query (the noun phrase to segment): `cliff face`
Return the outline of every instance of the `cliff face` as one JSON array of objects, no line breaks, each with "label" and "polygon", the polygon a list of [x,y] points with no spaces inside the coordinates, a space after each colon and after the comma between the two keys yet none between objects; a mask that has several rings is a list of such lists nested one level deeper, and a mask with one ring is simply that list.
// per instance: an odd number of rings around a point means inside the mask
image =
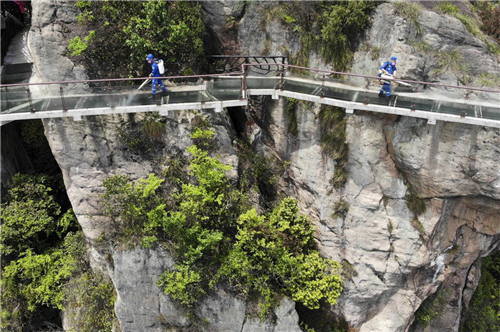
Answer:
[{"label": "cliff face", "polygon": [[[290,161],[290,166],[279,176],[278,191],[296,197],[303,213],[307,214],[315,225],[317,244],[323,255],[352,265],[350,277],[345,279],[345,289],[334,311],[362,332],[419,330],[413,323],[415,312],[426,298],[438,290],[446,299],[445,314],[431,323],[430,330],[458,331],[457,321],[463,304],[467,304],[479,278],[480,258],[495,252],[500,244],[500,178],[497,165],[500,158],[500,130],[449,123],[427,124],[425,120],[360,113],[348,116],[346,131],[349,150],[347,169],[349,177],[343,190],[335,190],[330,181],[336,166],[334,161],[321,152],[320,137],[319,106],[300,103],[296,111],[298,135],[289,134],[284,100],[259,99],[253,101],[253,106],[238,115],[253,148],[278,164]],[[124,331],[157,331],[163,326],[187,326],[191,324],[185,313],[165,296],[154,284],[160,272],[173,265],[171,259],[165,252],[138,249],[114,251],[111,262],[105,259],[92,243],[110,226],[102,215],[98,196],[103,190],[102,181],[112,174],[127,174],[134,180],[161,169],[164,159],[184,151],[191,143],[189,135],[195,116],[194,112],[179,112],[162,120],[165,124],[162,143],[148,156],[128,149],[120,136],[120,130],[133,130],[142,124],[145,115],[88,117],[79,122],[66,119],[44,120],[46,135],[63,174],[68,193],[79,221],[90,243],[95,267],[108,271],[117,290],[116,314]],[[267,22],[265,30],[259,29],[264,7],[260,3],[203,2],[205,17],[221,47],[231,47],[242,54],[262,52],[266,35],[270,54],[280,54],[284,48],[294,53],[298,48],[298,39],[274,21]],[[417,53],[410,46],[411,27],[404,19],[395,15],[393,4],[383,4],[376,9],[372,26],[362,41],[381,46],[381,59],[393,54],[400,58],[400,77],[423,79],[437,64],[437,58]],[[298,330],[296,313],[291,302],[285,300],[278,310],[278,325],[268,325],[245,319],[245,303],[221,289],[200,304],[197,314],[209,320],[206,331],[291,331]],[[491,72],[498,71],[498,60],[488,54],[483,43],[471,35],[458,20],[423,10],[420,20],[425,32],[424,37],[433,47],[446,51],[451,40],[463,49],[464,57],[479,57],[491,65]],[[237,133],[228,112],[219,114],[207,113],[216,132],[223,161],[237,168],[238,162],[233,145]],[[353,71],[366,73],[376,67],[380,59],[373,59],[367,50],[355,54]],[[425,201],[427,209],[417,220],[406,204],[412,191]],[[224,45],[225,27],[219,23],[230,16],[237,17],[239,24],[232,36],[232,45]],[[349,203],[349,209],[344,217],[335,217],[336,205],[341,199]],[[311,67],[325,67],[317,55],[311,54]],[[45,59],[44,46],[41,50],[31,49],[38,61]],[[39,10],[52,2],[39,1],[32,5]],[[442,76],[442,82],[456,83],[455,76]],[[385,29],[391,28],[391,44],[387,46]],[[59,76],[57,80],[72,78],[70,71]],[[262,38],[255,38],[253,31],[262,31]],[[53,37],[62,42],[62,34]]]}]

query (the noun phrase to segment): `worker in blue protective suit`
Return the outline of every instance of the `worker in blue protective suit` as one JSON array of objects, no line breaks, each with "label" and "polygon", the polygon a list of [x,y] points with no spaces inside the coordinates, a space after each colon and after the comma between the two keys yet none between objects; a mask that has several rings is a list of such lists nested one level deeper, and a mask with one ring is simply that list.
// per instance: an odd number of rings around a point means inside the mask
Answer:
[{"label": "worker in blue protective suit", "polygon": [[158,84],[162,89],[163,95],[166,95],[167,90],[163,83],[161,79],[154,79],[154,77],[161,77],[161,76],[158,65],[158,59],[154,58],[152,54],[147,54],[147,59],[148,63],[152,64],[152,71],[149,77],[152,77],[152,96],[148,97],[150,98],[155,98],[156,96],[156,89],[157,89],[156,85]]},{"label": "worker in blue protective suit", "polygon": [[[397,69],[396,67],[397,57],[394,56],[390,58],[390,61],[385,62],[381,65],[379,73],[379,76],[383,75],[383,74],[391,76],[394,78],[396,77]],[[391,95],[391,84],[390,82],[388,83],[383,83],[382,89],[380,90],[379,95],[381,97],[385,95],[385,96],[390,97]]]}]

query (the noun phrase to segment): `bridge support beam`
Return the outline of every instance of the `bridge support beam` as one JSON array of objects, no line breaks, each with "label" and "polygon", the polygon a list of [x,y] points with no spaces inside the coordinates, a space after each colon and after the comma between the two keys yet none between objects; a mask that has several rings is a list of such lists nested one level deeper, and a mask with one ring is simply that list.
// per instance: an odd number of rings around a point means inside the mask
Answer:
[{"label": "bridge support beam", "polygon": [[275,100],[279,99],[279,90],[275,89],[272,94],[272,99]]},{"label": "bridge support beam", "polygon": [[436,123],[436,119],[432,118],[429,118],[427,123],[430,125],[435,125]]},{"label": "bridge support beam", "polygon": [[349,107],[350,106],[346,107],[345,112],[346,110],[346,114],[352,114],[354,113],[354,109],[351,107],[353,106]]},{"label": "bridge support beam", "polygon": [[169,110],[160,110],[159,112],[160,116],[170,117],[168,116],[170,116],[170,112],[172,111]]},{"label": "bridge support beam", "polygon": [[82,116],[80,115],[74,115],[73,118],[74,121],[81,121],[82,120]]}]

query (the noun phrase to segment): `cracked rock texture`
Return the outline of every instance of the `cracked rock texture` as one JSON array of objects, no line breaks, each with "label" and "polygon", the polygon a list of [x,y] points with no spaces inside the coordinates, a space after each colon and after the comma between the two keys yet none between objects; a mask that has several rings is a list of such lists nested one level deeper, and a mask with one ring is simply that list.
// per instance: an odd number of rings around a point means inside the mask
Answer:
[{"label": "cracked rock texture", "polygon": [[[357,112],[348,116],[346,134],[349,150],[347,170],[349,177],[344,189],[335,190],[330,181],[336,166],[334,161],[322,153],[318,120],[319,105],[300,103],[297,112],[298,134],[287,133],[289,119],[284,110],[286,101],[257,98],[247,110],[232,110],[217,114],[206,112],[217,132],[222,160],[236,168],[238,163],[232,143],[237,134],[229,115],[238,114],[245,135],[254,149],[279,166],[289,160],[290,166],[276,174],[280,193],[296,197],[303,213],[307,214],[316,227],[316,242],[323,255],[353,265],[353,271],[337,304],[332,310],[360,332],[423,331],[414,320],[414,313],[427,298],[436,292],[445,295],[447,303],[443,317],[434,321],[426,331],[457,331],[462,306],[468,304],[480,276],[480,259],[498,250],[500,229],[500,182],[498,170],[500,155],[500,130],[452,123],[427,124],[425,120]],[[163,140],[153,153],[142,155],[127,148],[120,136],[119,128],[133,129],[140,127],[145,115],[85,117],[80,123],[65,119],[44,120],[46,136],[62,171],[70,200],[86,236],[92,244],[110,225],[102,215],[98,198],[105,177],[124,173],[135,180],[154,171],[161,171],[163,158],[181,152],[192,143],[189,135],[195,116],[194,112],[184,111],[165,118]],[[110,265],[96,249],[91,249],[94,266],[110,273],[118,294],[116,313],[123,331],[159,331],[166,326],[194,327],[184,312],[160,292],[155,283],[161,272],[172,266],[172,260],[165,252],[137,249],[115,251]],[[204,18],[215,44],[225,54],[263,53],[266,46],[271,54],[295,53],[299,49],[298,38],[272,19],[261,26],[264,9],[272,4],[215,1],[203,3]],[[416,52],[410,44],[413,37],[409,23],[395,13],[393,3],[379,5],[373,16],[373,22],[363,41],[381,48],[380,59],[373,59],[369,51],[356,52],[352,72],[372,73],[380,61],[393,54],[399,57],[399,77],[430,80],[430,70],[437,68],[437,57]],[[75,19],[72,9],[62,2],[33,1],[32,53],[38,66],[38,80],[55,80],[86,77],[84,73],[64,59],[62,24]],[[277,310],[277,325],[245,318],[246,303],[220,288],[197,307],[196,314],[209,321],[200,329],[207,331],[299,331],[297,314],[291,301],[285,299]],[[484,62],[491,72],[499,73],[498,59],[488,54],[484,44],[467,32],[463,24],[451,17],[423,9],[420,20],[425,32],[423,38],[437,51],[448,52],[456,48],[466,59]],[[426,201],[427,209],[417,220],[405,202],[410,187]],[[335,205],[341,198],[351,205],[345,218],[334,217]],[[320,68],[328,68],[317,55],[311,53],[310,66]],[[457,77],[446,72],[438,81],[457,84]],[[233,16],[238,24],[228,28],[226,19]],[[54,73],[50,61],[63,64]]]}]

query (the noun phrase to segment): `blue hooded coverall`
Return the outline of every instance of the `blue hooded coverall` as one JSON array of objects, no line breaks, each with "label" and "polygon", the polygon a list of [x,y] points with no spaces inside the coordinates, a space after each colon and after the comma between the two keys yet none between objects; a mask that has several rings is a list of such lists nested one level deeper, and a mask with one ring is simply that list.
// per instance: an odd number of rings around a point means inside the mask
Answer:
[{"label": "blue hooded coverall", "polygon": [[[158,84],[162,89],[162,91],[166,93],[167,92],[166,88],[162,82],[161,79],[152,79],[152,94],[155,95],[156,93],[156,84]],[[151,76],[154,77],[161,77],[161,74],[160,74],[157,62],[158,58],[154,58],[152,64],[152,71]]]},{"label": "blue hooded coverall", "polygon": [[[392,75],[397,69],[395,64],[393,65],[390,60],[386,62],[384,62],[380,68],[380,70],[385,69],[388,73]],[[386,94],[387,97],[390,97],[391,93],[391,84],[389,83],[384,83],[380,91],[380,94]]]}]

